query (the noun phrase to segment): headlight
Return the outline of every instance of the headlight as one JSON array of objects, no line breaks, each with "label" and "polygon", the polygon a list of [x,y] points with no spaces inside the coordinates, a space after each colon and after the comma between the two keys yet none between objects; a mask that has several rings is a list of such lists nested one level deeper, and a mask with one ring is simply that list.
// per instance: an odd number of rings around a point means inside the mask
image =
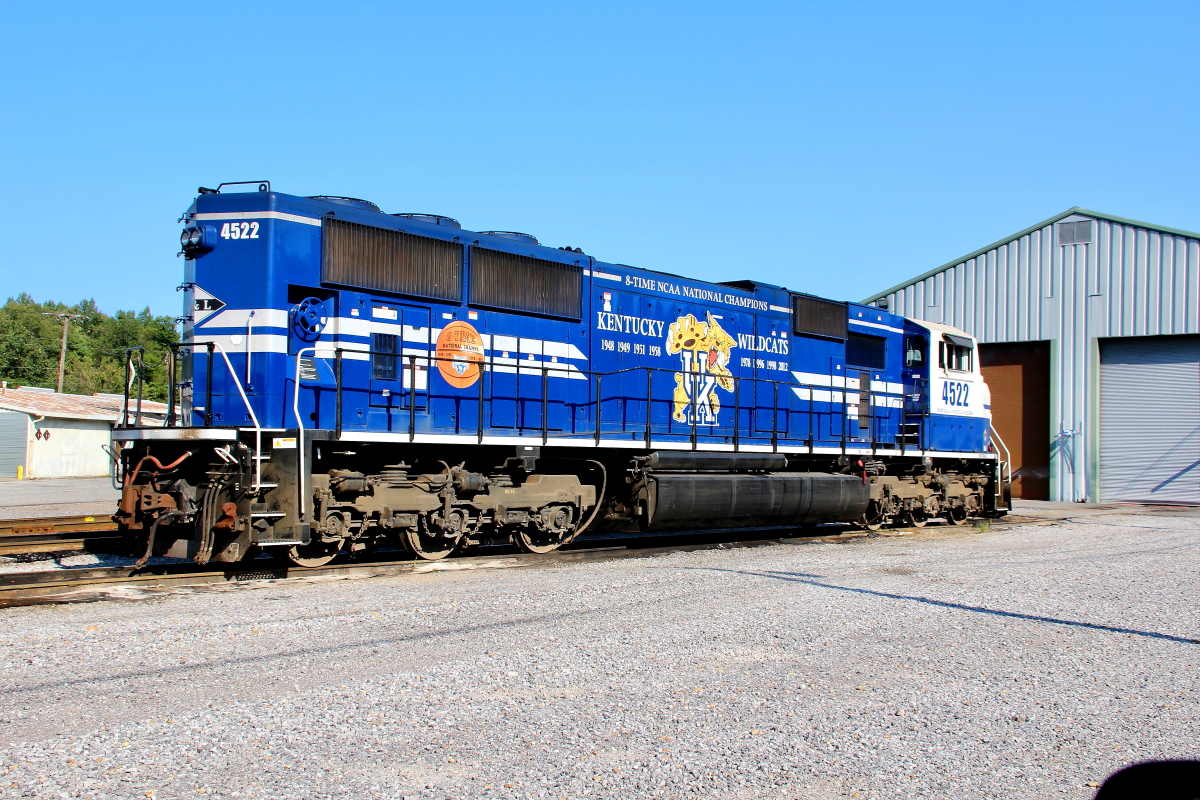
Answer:
[{"label": "headlight", "polygon": [[216,237],[212,229],[202,225],[185,227],[181,232],[180,239],[182,254],[189,259],[193,259],[213,249],[213,243]]}]

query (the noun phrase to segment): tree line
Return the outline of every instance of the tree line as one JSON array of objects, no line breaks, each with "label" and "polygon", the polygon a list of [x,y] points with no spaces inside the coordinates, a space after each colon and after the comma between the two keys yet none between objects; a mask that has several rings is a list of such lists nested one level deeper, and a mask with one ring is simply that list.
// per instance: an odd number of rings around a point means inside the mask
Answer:
[{"label": "tree line", "polygon": [[174,319],[169,316],[154,316],[148,307],[141,312],[119,311],[110,316],[99,310],[93,300],[85,300],[73,305],[50,301],[39,303],[25,292],[16,297],[10,297],[0,309],[0,379],[7,380],[10,386],[18,385],[56,388],[63,324],[55,317],[42,314],[83,314],[87,319],[72,320],[69,327],[63,392],[73,394],[120,393],[124,392],[126,348],[145,345],[143,360],[144,398],[165,401],[167,394],[167,374],[165,359],[169,345],[178,340]]}]

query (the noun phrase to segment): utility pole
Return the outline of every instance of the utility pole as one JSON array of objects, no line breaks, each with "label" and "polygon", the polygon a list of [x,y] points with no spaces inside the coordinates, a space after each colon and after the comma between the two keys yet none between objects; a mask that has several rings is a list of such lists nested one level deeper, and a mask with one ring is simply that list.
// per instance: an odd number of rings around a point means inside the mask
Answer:
[{"label": "utility pole", "polygon": [[65,366],[65,358],[67,346],[68,327],[71,320],[85,320],[89,318],[85,315],[49,312],[42,312],[42,316],[53,316],[60,320],[63,324],[63,328],[58,373],[57,392],[61,394],[63,389]]}]

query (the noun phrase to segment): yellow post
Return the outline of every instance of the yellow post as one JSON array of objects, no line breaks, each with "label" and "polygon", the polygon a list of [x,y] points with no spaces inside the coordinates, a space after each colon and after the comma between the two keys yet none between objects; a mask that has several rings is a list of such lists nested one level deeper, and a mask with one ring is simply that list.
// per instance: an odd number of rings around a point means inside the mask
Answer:
[{"label": "yellow post", "polygon": [[18,481],[23,479],[24,465],[17,465],[17,472],[16,477]]}]

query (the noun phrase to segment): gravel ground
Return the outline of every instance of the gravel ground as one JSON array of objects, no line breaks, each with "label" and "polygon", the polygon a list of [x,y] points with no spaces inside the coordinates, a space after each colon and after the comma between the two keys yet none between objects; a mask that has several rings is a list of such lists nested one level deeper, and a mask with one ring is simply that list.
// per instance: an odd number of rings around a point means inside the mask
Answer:
[{"label": "gravel ground", "polygon": [[1136,759],[1200,756],[1200,718],[1196,698],[1200,659],[1198,516],[1113,515],[981,532],[931,531],[908,537],[711,551],[540,570],[476,571],[184,592],[139,601],[9,609],[0,613],[0,797],[477,798],[986,798],[1087,798],[1108,773]]},{"label": "gravel ground", "polygon": [[0,481],[0,519],[30,519],[61,516],[75,516],[94,515],[104,520],[114,512],[120,492],[112,487],[111,479],[107,477],[94,478],[66,478],[22,481],[8,480]]},{"label": "gravel ground", "polygon": [[[0,575],[10,573],[38,572],[119,567],[131,567],[139,559],[135,557],[106,554],[97,554],[69,551],[54,553],[32,553],[13,556],[0,556]],[[153,566],[165,564],[182,564],[193,563],[188,559],[156,557],[147,560],[147,564]]]}]

